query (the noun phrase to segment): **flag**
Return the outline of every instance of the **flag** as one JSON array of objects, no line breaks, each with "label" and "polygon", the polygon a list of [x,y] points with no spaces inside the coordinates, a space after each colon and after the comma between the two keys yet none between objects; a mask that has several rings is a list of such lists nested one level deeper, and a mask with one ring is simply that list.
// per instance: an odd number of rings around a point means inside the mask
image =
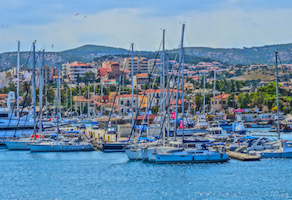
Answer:
[{"label": "flag", "polygon": [[175,110],[172,114],[172,119],[175,119],[176,114]]},{"label": "flag", "polygon": [[179,124],[180,129],[183,129],[183,120],[181,120],[180,122],[180,126]]}]

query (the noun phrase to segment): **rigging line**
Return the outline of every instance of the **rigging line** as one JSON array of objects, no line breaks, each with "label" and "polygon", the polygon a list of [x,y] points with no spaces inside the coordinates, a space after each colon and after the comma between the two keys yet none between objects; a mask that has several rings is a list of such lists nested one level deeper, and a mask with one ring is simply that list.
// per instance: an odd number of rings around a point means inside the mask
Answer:
[{"label": "rigging line", "polygon": [[[162,47],[162,42],[161,42],[158,50],[156,54],[155,60],[153,66],[150,73],[149,71],[148,73],[148,77],[150,77],[152,74],[154,70],[157,65],[156,66],[157,59],[160,51],[161,45]],[[138,108],[134,122],[134,126],[132,127],[131,132],[129,136],[129,140],[130,139],[133,133],[134,127],[137,121],[137,118],[140,110],[141,110],[142,105],[141,103],[139,108]],[[143,96],[142,98],[142,102],[144,102],[144,98],[146,93],[146,90],[144,90]],[[157,86],[158,84],[158,80],[160,79],[157,79]],[[157,90],[154,90],[154,95],[156,91]]]},{"label": "rigging line", "polygon": [[[111,111],[111,113],[110,113],[108,121],[105,123],[105,128],[104,126],[105,131],[105,135],[107,133],[108,129],[107,127],[110,121],[113,110],[115,106],[114,105],[116,99],[117,93],[117,92],[116,93],[114,99],[113,105]],[[128,51],[128,53],[126,59],[130,58],[129,57],[131,46],[130,47]],[[119,91],[120,84],[118,84],[118,88],[117,86],[116,90],[117,91]],[[122,77],[124,74],[124,65],[123,68]],[[101,92],[103,92],[102,90]],[[102,100],[101,101],[102,103]]]},{"label": "rigging line", "polygon": [[[171,95],[170,93],[168,105],[166,108],[167,110],[170,105],[170,100],[173,94],[174,94],[174,90],[173,89]],[[172,77],[173,78],[174,75],[175,77],[174,72],[173,74],[169,79],[170,81]],[[174,84],[177,85],[175,83],[176,83],[179,77],[178,76],[177,74],[177,79],[176,80]],[[155,90],[153,94],[153,98],[155,96],[156,90]],[[164,116],[163,125],[164,125],[165,120],[166,116]],[[181,63],[180,61],[179,67],[178,71],[179,69],[180,71]],[[162,133],[162,129],[160,132],[160,137]],[[157,142],[157,146],[159,141],[159,139]],[[174,68],[174,66],[172,66],[170,67]],[[143,131],[143,130],[144,129],[140,130]],[[151,101],[152,103],[152,100]]]},{"label": "rigging line", "polygon": [[[179,63],[179,67],[177,71],[177,77],[176,81],[174,82],[177,82],[180,77],[179,78],[179,73],[178,73],[181,69],[182,65],[182,62],[183,58]],[[163,126],[161,126],[160,132],[160,136],[162,136],[163,132]],[[166,117],[165,114],[163,120],[163,125],[164,125]],[[172,92],[171,97],[174,92],[174,90],[172,90]],[[167,107],[167,109],[170,105],[170,101]],[[177,89],[179,92],[179,87]],[[175,129],[178,127],[174,127]],[[178,113],[175,114],[178,115]],[[183,115],[182,118],[183,120]],[[158,141],[157,144],[158,146]],[[182,81],[184,81],[183,79]],[[182,89],[183,91],[183,88]]]},{"label": "rigging line", "polygon": [[188,44],[190,46],[191,46],[188,33],[187,28],[185,30],[187,38]]},{"label": "rigging line", "polygon": [[[286,80],[288,83],[288,79],[286,75],[287,71],[285,66],[283,65],[280,57],[278,53],[278,58],[280,63],[280,67],[281,67],[285,78],[283,79]],[[288,87],[288,92],[287,96],[290,96],[288,95],[292,93],[291,92],[289,86]]]},{"label": "rigging line", "polygon": [[[13,112],[15,108],[15,106],[13,106],[12,113],[9,119],[8,126],[9,127],[11,121],[12,115],[13,117]],[[30,57],[32,49],[32,46],[31,49],[29,53],[25,67],[27,67],[28,61]],[[20,118],[19,116],[17,124],[17,129],[19,126],[19,122]],[[27,116],[24,124],[25,126],[27,119]],[[7,129],[4,135],[5,137],[7,133],[7,132]],[[30,89],[27,89],[26,93],[27,92],[28,95],[28,90]],[[23,130],[22,133],[23,135]],[[19,78],[18,76],[17,78]]]},{"label": "rigging line", "polygon": [[[166,111],[170,106],[170,102],[171,98],[174,93],[174,89],[172,89],[172,91],[169,96],[166,103],[168,103],[165,109]],[[155,94],[156,93],[154,93],[150,103],[148,111],[151,110],[152,101],[154,100]],[[170,75],[172,76],[169,76],[169,82],[168,80],[167,84],[170,84],[170,80],[173,78],[174,74],[174,73]],[[142,127],[145,125],[146,125],[148,115],[147,115],[143,125]],[[172,71],[174,67],[172,64],[171,67],[170,71]],[[143,128],[141,131],[140,137],[142,136],[143,130]],[[177,81],[177,79],[174,83],[175,86]],[[164,125],[164,124],[165,123],[161,124]],[[167,73],[169,73],[168,71]]]},{"label": "rigging line", "polygon": [[167,31],[165,32],[166,40],[166,44],[168,44],[169,48],[171,49],[175,48],[173,46],[173,44],[171,40],[168,36]]}]

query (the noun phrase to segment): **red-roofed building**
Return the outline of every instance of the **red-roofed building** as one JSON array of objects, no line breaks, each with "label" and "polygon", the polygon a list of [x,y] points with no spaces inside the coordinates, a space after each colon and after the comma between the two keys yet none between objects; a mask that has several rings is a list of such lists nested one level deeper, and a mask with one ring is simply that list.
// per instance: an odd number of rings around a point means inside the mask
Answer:
[{"label": "red-roofed building", "polygon": [[5,103],[8,96],[8,94],[0,94],[0,104],[2,108],[6,107],[6,103]]},{"label": "red-roofed building", "polygon": [[[153,99],[152,104],[152,106],[159,106],[160,104],[161,98],[161,94],[164,93],[166,95],[167,94],[167,90],[165,89],[163,93],[163,91],[163,90],[158,89],[156,90],[152,89],[148,89],[145,91],[140,92],[141,96],[142,95],[145,93],[147,95],[148,101],[149,101]],[[170,94],[172,99],[175,99],[177,94],[177,90],[175,89],[170,89]],[[180,96],[182,92],[180,90]]]},{"label": "red-roofed building", "polygon": [[[223,94],[215,96],[215,107],[216,111],[222,111],[222,110],[227,108],[228,107],[227,103],[228,97],[231,95],[229,94]],[[211,108],[213,105],[213,100],[214,102],[213,98],[214,99],[212,96],[210,103],[211,103]],[[234,105],[238,104],[237,103],[236,101],[237,97],[235,94],[235,100]]]},{"label": "red-roofed building", "polygon": [[136,77],[136,81],[137,85],[142,85],[146,84],[149,80],[148,79],[148,74],[137,74]]}]

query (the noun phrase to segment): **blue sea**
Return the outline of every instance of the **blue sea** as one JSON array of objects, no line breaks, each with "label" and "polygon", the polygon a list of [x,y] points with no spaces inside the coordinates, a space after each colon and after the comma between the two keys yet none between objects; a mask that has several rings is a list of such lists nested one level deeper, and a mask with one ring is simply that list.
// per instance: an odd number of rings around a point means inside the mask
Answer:
[{"label": "blue sea", "polygon": [[82,152],[58,153],[31,153],[27,151],[10,151],[6,149],[0,149],[0,199],[17,199],[21,200],[36,199],[56,199],[60,200],[75,199],[152,199],[232,199],[236,200],[245,199],[250,199],[254,200],[261,199],[292,199],[292,159],[269,159],[253,162],[244,162],[232,160],[226,163],[218,164],[197,164],[175,165],[153,164],[141,162],[129,162],[125,153]]}]

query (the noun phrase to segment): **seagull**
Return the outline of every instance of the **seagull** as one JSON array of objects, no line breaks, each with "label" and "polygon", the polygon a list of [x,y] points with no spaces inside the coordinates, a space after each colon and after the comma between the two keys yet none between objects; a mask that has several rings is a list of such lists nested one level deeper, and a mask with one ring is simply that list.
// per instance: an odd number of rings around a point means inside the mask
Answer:
[{"label": "seagull", "polygon": [[78,13],[77,13],[73,16],[78,16],[80,14]]}]

